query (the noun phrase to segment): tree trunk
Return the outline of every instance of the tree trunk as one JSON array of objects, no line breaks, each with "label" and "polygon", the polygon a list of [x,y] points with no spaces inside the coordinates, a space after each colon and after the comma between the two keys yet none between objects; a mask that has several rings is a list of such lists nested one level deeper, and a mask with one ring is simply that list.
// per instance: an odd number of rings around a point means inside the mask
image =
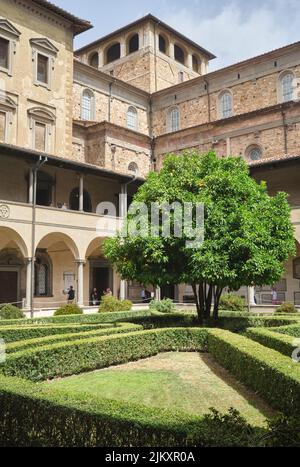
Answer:
[{"label": "tree trunk", "polygon": [[210,285],[208,287],[208,292],[207,289],[207,285],[205,285],[206,296],[205,301],[205,314],[204,312],[205,319],[209,319],[211,315],[211,310],[213,294],[214,286]]},{"label": "tree trunk", "polygon": [[192,286],[194,294],[196,305],[199,322],[202,326],[203,322],[203,308],[200,302],[200,300],[197,291],[197,286],[198,285],[194,284]]},{"label": "tree trunk", "polygon": [[213,316],[214,320],[218,320],[219,316],[219,306],[221,295],[222,297],[223,288],[219,287],[215,287],[214,294],[214,307]]}]

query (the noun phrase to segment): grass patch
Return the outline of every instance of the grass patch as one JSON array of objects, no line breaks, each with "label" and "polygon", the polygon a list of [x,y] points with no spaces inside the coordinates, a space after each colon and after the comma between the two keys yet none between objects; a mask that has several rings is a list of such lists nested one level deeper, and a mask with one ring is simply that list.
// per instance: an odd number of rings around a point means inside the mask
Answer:
[{"label": "grass patch", "polygon": [[265,418],[274,416],[275,412],[254,393],[246,388],[211,358],[208,354],[190,353],[164,353],[155,357],[111,368],[53,381],[42,384],[60,389],[70,391],[74,394],[86,395],[87,400],[92,396],[96,396],[123,402],[138,403],[151,407],[176,410],[199,416],[207,414],[212,406],[224,414],[232,407],[239,411],[252,425],[263,426]]}]

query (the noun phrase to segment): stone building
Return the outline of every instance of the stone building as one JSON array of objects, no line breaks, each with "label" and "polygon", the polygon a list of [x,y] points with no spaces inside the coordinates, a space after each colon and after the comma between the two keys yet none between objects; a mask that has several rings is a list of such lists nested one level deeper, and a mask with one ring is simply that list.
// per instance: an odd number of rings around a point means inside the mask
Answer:
[{"label": "stone building", "polygon": [[[276,285],[279,300],[288,300],[300,305],[300,183],[299,167],[300,105],[299,101],[300,57],[300,42],[210,73],[207,66],[214,55],[150,14],[74,52],[73,47],[74,36],[92,27],[89,22],[78,18],[45,0],[1,0],[0,9],[0,303],[16,303],[28,309],[43,309],[52,308],[66,302],[65,291],[73,284],[79,305],[89,306],[91,290],[96,286],[100,292],[110,287],[115,295],[140,301],[141,284],[122,282],[102,254],[103,240],[121,224],[131,199],[149,171],[159,170],[166,153],[195,148],[203,152],[213,148],[220,157],[235,155],[245,157],[256,180],[267,180],[271,194],[284,189],[289,195],[297,245],[297,256],[287,263],[285,277]],[[168,286],[161,294],[181,301],[191,301],[190,286]],[[267,304],[271,302],[271,291],[268,287],[256,290],[257,302]]]}]

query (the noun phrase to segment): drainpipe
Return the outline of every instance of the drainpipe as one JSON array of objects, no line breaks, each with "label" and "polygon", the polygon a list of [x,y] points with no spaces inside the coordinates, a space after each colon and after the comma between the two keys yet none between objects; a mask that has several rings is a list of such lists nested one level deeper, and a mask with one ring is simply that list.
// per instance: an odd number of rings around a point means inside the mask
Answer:
[{"label": "drainpipe", "polygon": [[155,147],[155,142],[153,128],[153,107],[152,96],[150,96],[149,107],[149,133],[151,140],[151,149],[150,147],[151,155],[151,166],[152,170],[155,170],[155,155],[154,151]]},{"label": "drainpipe", "polygon": [[35,248],[36,226],[36,205],[37,183],[37,177],[38,171],[49,159],[45,156],[41,155],[38,161],[32,169],[33,182],[32,205],[32,224],[31,247],[31,285],[30,302],[30,306],[31,318],[34,318],[34,293],[35,271]]},{"label": "drainpipe", "polygon": [[207,93],[208,107],[208,123],[211,123],[211,104],[209,88],[209,82],[206,80],[204,80],[204,81],[206,88]]},{"label": "drainpipe", "polygon": [[288,139],[287,126],[288,128],[286,121],[286,113],[284,112],[282,112],[283,127],[284,133],[284,150],[286,155],[288,152]]},{"label": "drainpipe", "polygon": [[108,121],[110,124],[111,120],[111,108],[112,92],[112,88],[116,81],[117,80],[112,80],[114,81],[110,82],[109,87],[109,95],[108,112]]}]

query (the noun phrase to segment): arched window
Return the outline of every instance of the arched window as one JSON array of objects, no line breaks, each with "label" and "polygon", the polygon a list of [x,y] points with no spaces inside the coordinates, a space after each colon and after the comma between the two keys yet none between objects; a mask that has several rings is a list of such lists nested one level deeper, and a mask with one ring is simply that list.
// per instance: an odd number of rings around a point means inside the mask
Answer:
[{"label": "arched window", "polygon": [[97,69],[99,68],[99,57],[98,52],[94,52],[96,53],[91,54],[89,60],[89,65]]},{"label": "arched window", "polygon": [[178,107],[175,107],[171,109],[169,113],[169,131],[171,132],[175,132],[180,130],[180,112]]},{"label": "arched window", "polygon": [[137,175],[139,173],[139,169],[137,164],[135,162],[131,162],[128,167],[128,171],[129,171]]},{"label": "arched window", "polygon": [[[79,200],[80,196],[80,192],[79,188],[74,188],[71,193],[69,202],[70,210],[77,211],[79,211],[80,204]],[[83,192],[83,211],[86,212],[92,212],[92,207],[91,198],[89,194],[85,189]]]},{"label": "arched window", "polygon": [[233,114],[233,107],[232,96],[230,92],[228,91],[224,91],[219,97],[219,104],[220,114],[220,118],[228,118],[232,116]]},{"label": "arched window", "polygon": [[35,297],[41,297],[50,296],[52,293],[52,263],[50,258],[47,252],[42,250],[38,250],[36,254],[35,267]]},{"label": "arched window", "polygon": [[137,130],[137,111],[135,107],[131,106],[128,108],[127,115],[127,126],[128,128],[133,130]]},{"label": "arched window", "polygon": [[161,35],[159,35],[159,51],[165,54],[167,54],[167,42],[165,38]]},{"label": "arched window", "polygon": [[81,119],[84,120],[92,120],[95,118],[94,105],[94,95],[92,91],[87,89],[85,90],[84,90],[82,95],[81,114]]},{"label": "arched window", "polygon": [[185,62],[185,54],[182,48],[175,44],[174,49],[174,56],[175,60],[183,64],[184,66]]},{"label": "arched window", "polygon": [[249,147],[246,152],[246,156],[249,160],[253,161],[257,161],[261,159],[262,159],[262,150],[260,146],[256,145],[253,145]]},{"label": "arched window", "polygon": [[294,96],[294,86],[293,88],[294,74],[291,72],[286,72],[288,73],[284,73],[281,77],[281,94],[282,102],[288,102],[293,100]]},{"label": "arched window", "polygon": [[137,34],[135,34],[129,39],[128,44],[128,54],[134,53],[135,52],[139,50],[139,35]]},{"label": "arched window", "polygon": [[195,72],[199,73],[200,65],[200,61],[196,55],[193,55],[192,58],[192,63],[193,71],[195,71]]},{"label": "arched window", "polygon": [[116,43],[109,48],[108,49],[106,53],[106,63],[108,64],[119,59],[121,55],[121,47],[120,43]]}]

